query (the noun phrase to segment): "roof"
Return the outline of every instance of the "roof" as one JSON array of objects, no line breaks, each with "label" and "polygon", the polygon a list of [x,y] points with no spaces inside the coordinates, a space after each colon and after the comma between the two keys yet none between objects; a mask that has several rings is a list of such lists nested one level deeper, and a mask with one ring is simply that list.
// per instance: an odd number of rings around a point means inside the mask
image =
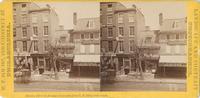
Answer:
[{"label": "roof", "polygon": [[187,25],[186,18],[177,18],[175,19],[165,19],[164,18],[163,23],[160,28],[161,33],[164,32],[182,32],[186,33],[187,28],[186,23]]},{"label": "roof", "polygon": [[75,55],[74,60],[74,62],[81,62],[86,63],[87,62],[96,63],[100,63],[100,55]]},{"label": "roof", "polygon": [[29,10],[29,13],[34,12],[46,11],[50,11],[50,8],[38,8],[40,9],[35,9]]},{"label": "roof", "polygon": [[136,9],[134,8],[127,8],[125,9],[115,10],[115,13],[119,12],[123,12],[132,11],[136,11]]},{"label": "roof", "polygon": [[72,43],[62,43],[64,44],[60,43],[59,43],[56,48],[61,48],[70,49],[74,49],[75,47],[76,46]]},{"label": "roof", "polygon": [[[77,20],[77,23],[74,27],[74,31],[72,32],[86,31],[100,31],[100,18],[98,17],[94,18],[81,18]],[[93,25],[92,27],[88,26],[90,25],[90,22],[92,26]]]},{"label": "roof", "polygon": [[186,60],[186,55],[164,55],[166,56],[160,55],[159,63],[186,63],[187,59]]}]

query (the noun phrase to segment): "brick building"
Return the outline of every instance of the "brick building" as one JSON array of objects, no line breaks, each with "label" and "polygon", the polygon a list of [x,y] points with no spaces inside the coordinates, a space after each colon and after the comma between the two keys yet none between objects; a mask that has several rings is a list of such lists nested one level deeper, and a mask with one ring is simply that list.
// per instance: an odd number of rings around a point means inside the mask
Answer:
[{"label": "brick building", "polygon": [[16,64],[18,62],[20,58],[27,58],[30,63],[32,67],[31,69],[34,70],[37,66],[46,70],[50,69],[49,68],[50,61],[47,55],[49,48],[48,46],[52,44],[53,43],[51,39],[56,30],[58,26],[58,17],[55,11],[48,5],[44,8],[40,8],[37,4],[28,2],[21,2],[17,3],[13,3],[13,10],[14,16],[13,14],[14,24],[14,52]]},{"label": "brick building", "polygon": [[162,12],[159,16],[160,26],[160,33],[159,31],[157,35],[158,37],[158,41],[160,45],[160,55],[159,66],[157,72],[158,75],[161,76],[186,76],[186,50],[187,52],[186,43],[187,38],[186,29],[187,31],[186,26],[187,23],[186,18],[167,19],[163,19],[163,15]]},{"label": "brick building", "polygon": [[77,15],[78,14],[74,13],[74,28],[70,35],[72,37],[71,40],[75,45],[74,54],[74,62],[72,67],[70,76],[89,77],[99,77],[100,59],[100,22],[99,18],[81,18],[77,19]]},{"label": "brick building", "polygon": [[101,26],[100,24],[101,32],[101,54],[103,58],[101,59],[107,59],[108,62],[110,60],[108,59],[113,59],[115,63],[117,72],[121,72],[123,75],[123,69],[128,66],[130,70],[134,70],[135,68],[135,47],[141,45],[142,41],[141,42],[142,36],[143,36],[141,32],[145,30],[145,21],[144,16],[138,8],[134,5],[130,8],[126,8],[125,6],[120,3],[116,2],[101,2],[100,5],[100,18]]}]

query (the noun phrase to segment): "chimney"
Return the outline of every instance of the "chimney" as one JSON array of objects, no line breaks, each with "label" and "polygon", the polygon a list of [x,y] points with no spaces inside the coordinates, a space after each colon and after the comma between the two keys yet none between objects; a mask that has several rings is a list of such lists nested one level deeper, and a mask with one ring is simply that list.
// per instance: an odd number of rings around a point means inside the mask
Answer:
[{"label": "chimney", "polygon": [[77,23],[77,13],[73,13],[73,24],[76,25]]},{"label": "chimney", "polygon": [[47,8],[51,8],[52,7],[48,4],[46,4]]},{"label": "chimney", "polygon": [[163,14],[161,12],[159,15],[159,24],[162,25],[163,23]]},{"label": "chimney", "polygon": [[131,6],[134,8],[136,8],[136,5],[134,4]]}]

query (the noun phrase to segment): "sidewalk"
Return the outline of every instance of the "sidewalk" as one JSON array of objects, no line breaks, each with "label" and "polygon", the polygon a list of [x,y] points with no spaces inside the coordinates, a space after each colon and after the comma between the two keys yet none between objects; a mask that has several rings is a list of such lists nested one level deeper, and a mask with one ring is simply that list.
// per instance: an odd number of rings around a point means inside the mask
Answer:
[{"label": "sidewalk", "polygon": [[136,76],[135,73],[131,73],[127,75],[118,75],[115,80],[117,82],[141,82],[156,83],[170,83],[181,84],[186,83],[186,79],[182,79],[168,78],[154,78],[154,74],[148,73],[143,73],[143,77],[145,78],[141,79],[140,80],[140,76]]},{"label": "sidewalk", "polygon": [[69,78],[69,74],[68,74],[65,72],[58,72],[57,79],[55,79],[55,75],[50,74],[50,72],[46,72],[42,74],[43,75],[35,74],[31,75],[31,81],[34,82],[78,82],[76,83],[80,82],[95,83],[99,83],[100,81],[100,79],[98,78]]}]

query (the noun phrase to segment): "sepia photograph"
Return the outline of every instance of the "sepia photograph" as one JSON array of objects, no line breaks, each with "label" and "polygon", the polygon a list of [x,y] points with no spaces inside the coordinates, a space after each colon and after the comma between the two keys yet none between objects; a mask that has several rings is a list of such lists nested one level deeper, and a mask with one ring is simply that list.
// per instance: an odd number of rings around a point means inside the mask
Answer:
[{"label": "sepia photograph", "polygon": [[99,12],[100,6],[98,2],[52,2],[48,3],[30,2],[13,2],[13,17],[14,57],[14,92],[31,92],[64,91],[100,91],[100,25]]},{"label": "sepia photograph", "polygon": [[186,91],[186,82],[187,62],[186,57],[187,49],[186,45],[187,41],[187,15],[186,11],[187,5],[183,2],[100,2],[100,16],[101,44],[101,74],[100,72],[101,80],[101,91]]},{"label": "sepia photograph", "polygon": [[51,2],[47,3],[31,2],[13,2],[13,30],[14,64],[14,92],[32,92],[61,91],[65,92],[70,91],[186,91],[187,69],[187,20],[186,3],[182,2],[166,2]]}]

